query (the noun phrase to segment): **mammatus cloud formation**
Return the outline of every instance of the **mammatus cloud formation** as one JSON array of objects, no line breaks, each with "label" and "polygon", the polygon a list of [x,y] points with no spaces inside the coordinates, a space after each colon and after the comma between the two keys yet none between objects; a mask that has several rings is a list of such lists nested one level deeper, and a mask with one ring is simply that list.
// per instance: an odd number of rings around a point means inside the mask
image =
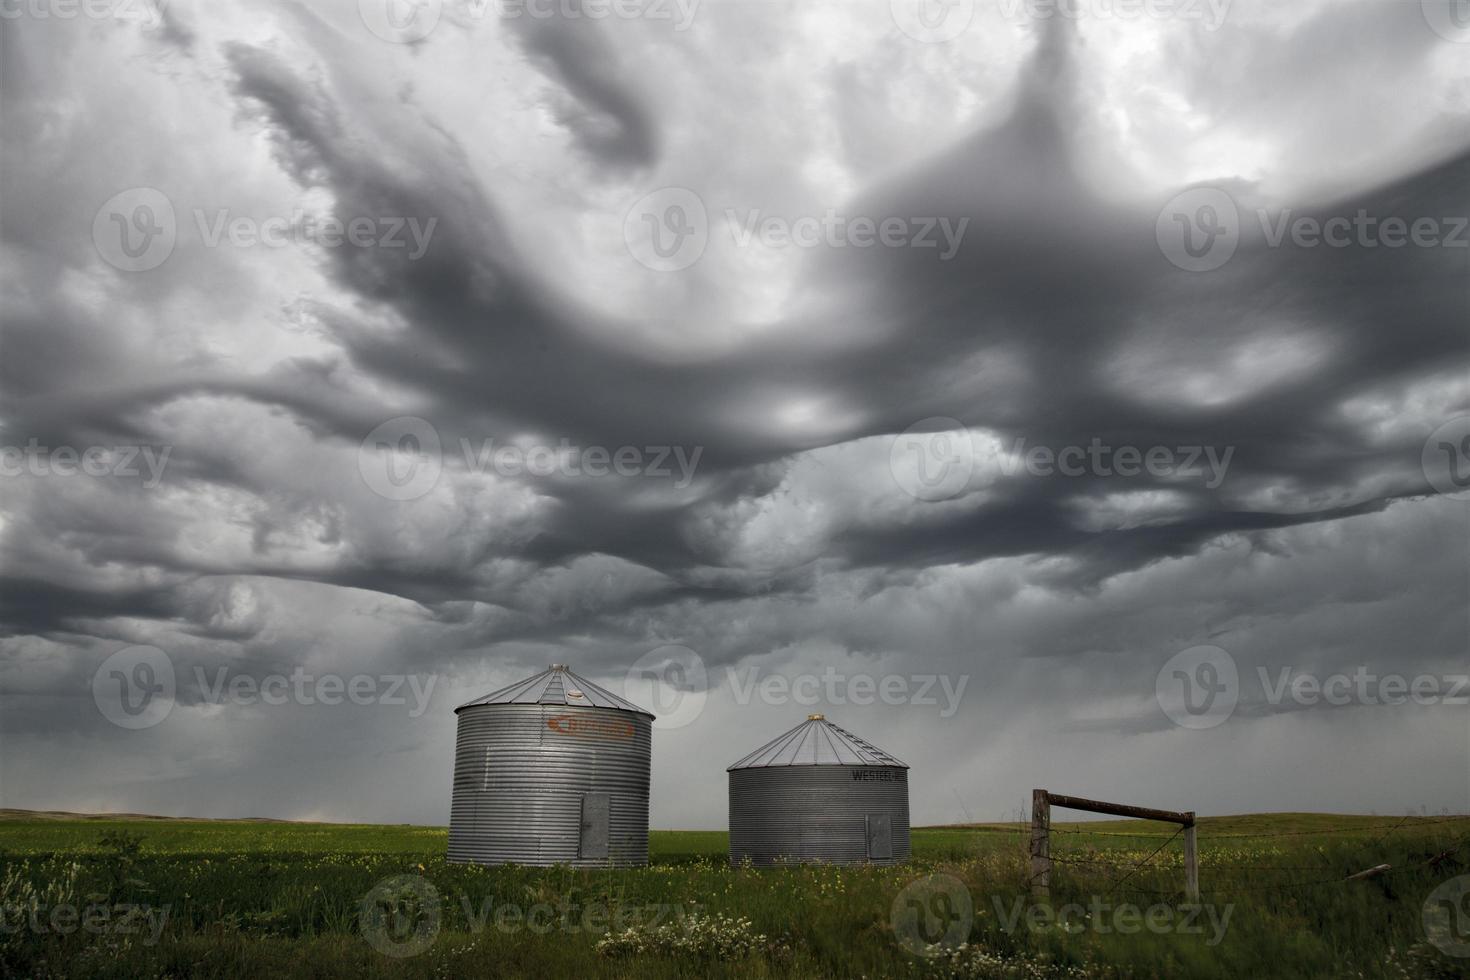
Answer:
[{"label": "mammatus cloud formation", "polygon": [[[631,668],[697,658],[705,677],[674,684],[704,705],[656,734],[654,824],[721,827],[725,764],[820,709],[910,763],[917,822],[1007,817],[1037,786],[1197,810],[1465,808],[1470,745],[1454,692],[1470,639],[1470,421],[1470,39],[1449,3],[1176,4],[1148,17],[1115,5],[958,4],[966,22],[938,28],[904,3],[648,3],[600,18],[592,5],[427,4],[420,10],[247,1],[134,7],[148,15],[64,18],[29,10],[3,20],[3,260],[0,732],[5,806],[438,822],[447,819],[454,705],[557,661],[619,689]],[[1160,692],[1176,653],[1219,647],[1236,670],[1228,716],[1207,727],[1176,723]],[[130,727],[100,708],[112,654],[135,645],[160,649],[176,682],[167,716]],[[1369,678],[1342,700],[1281,688],[1286,678]],[[1385,704],[1387,675],[1434,683],[1441,695]],[[316,684],[363,676],[360,698]]]}]

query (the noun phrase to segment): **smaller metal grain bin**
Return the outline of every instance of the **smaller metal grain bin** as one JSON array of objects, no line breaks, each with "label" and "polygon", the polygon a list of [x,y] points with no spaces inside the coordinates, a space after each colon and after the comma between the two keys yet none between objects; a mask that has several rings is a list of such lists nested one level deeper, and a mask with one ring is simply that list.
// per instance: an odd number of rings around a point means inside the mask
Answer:
[{"label": "smaller metal grain bin", "polygon": [[491,865],[513,863],[529,865],[622,866],[647,865],[652,714],[556,664],[535,676],[457,707],[458,727],[447,860]]},{"label": "smaller metal grain bin", "polygon": [[910,849],[907,765],[816,713],[802,724],[751,753],[728,768],[729,790],[730,863],[738,865],[747,860],[760,867],[786,863],[893,864],[908,860]]}]

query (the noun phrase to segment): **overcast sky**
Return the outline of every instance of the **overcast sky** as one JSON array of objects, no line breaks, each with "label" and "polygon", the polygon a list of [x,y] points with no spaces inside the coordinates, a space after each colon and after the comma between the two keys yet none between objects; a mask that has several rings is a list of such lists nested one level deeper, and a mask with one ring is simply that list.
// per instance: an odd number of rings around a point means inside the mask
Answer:
[{"label": "overcast sky", "polygon": [[456,705],[558,662],[658,710],[652,810],[655,827],[724,827],[727,765],[817,711],[909,763],[914,823],[1013,818],[1035,788],[1201,812],[1465,810],[1470,801],[1470,305],[1470,18],[1453,2],[1179,0],[1048,5],[1017,0],[598,0],[118,3],[78,11],[63,0],[24,0],[0,18],[4,331],[0,349],[0,803],[24,808],[447,823]]}]

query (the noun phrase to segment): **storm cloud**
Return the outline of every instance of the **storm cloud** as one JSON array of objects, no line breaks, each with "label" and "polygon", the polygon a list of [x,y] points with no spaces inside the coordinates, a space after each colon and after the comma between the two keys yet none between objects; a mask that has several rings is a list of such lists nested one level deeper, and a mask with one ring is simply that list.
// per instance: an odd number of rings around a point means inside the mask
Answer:
[{"label": "storm cloud", "polygon": [[[437,822],[447,819],[454,705],[558,661],[617,689],[668,646],[693,651],[706,673],[698,717],[655,734],[655,826],[722,826],[724,765],[818,709],[911,764],[916,822],[1006,818],[1038,787],[1198,811],[1464,809],[1470,781],[1464,713],[1452,703],[1273,703],[1257,678],[1295,672],[1452,679],[1469,671],[1470,475],[1470,327],[1470,38],[1445,3],[1224,3],[1126,17],[1124,5],[959,4],[966,26],[943,39],[915,30],[910,3],[647,3],[599,17],[594,4],[426,3],[410,21],[370,16],[373,4],[169,3],[158,17],[4,19],[0,403],[0,728],[5,806]],[[433,677],[429,711],[406,704],[219,699],[219,670],[230,676]],[[100,712],[93,680],[105,657],[139,644],[165,651],[178,682],[167,719],[125,731]],[[1208,731],[1172,722],[1155,688],[1169,658],[1200,645],[1226,650],[1239,670],[1237,710]],[[853,676],[965,682],[956,705],[854,696]],[[751,680],[835,675],[819,706],[748,691]]]}]

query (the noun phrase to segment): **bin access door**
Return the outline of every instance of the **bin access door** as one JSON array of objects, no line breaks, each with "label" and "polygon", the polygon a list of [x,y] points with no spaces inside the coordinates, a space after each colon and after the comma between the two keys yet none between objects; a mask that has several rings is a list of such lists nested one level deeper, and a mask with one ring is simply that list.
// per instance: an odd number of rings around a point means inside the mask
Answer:
[{"label": "bin access door", "polygon": [[892,845],[891,818],[889,814],[868,814],[866,818],[867,840],[867,855],[869,859],[891,859],[893,855]]},{"label": "bin access door", "polygon": [[610,793],[586,793],[582,798],[579,856],[584,859],[604,859],[609,855]]}]

